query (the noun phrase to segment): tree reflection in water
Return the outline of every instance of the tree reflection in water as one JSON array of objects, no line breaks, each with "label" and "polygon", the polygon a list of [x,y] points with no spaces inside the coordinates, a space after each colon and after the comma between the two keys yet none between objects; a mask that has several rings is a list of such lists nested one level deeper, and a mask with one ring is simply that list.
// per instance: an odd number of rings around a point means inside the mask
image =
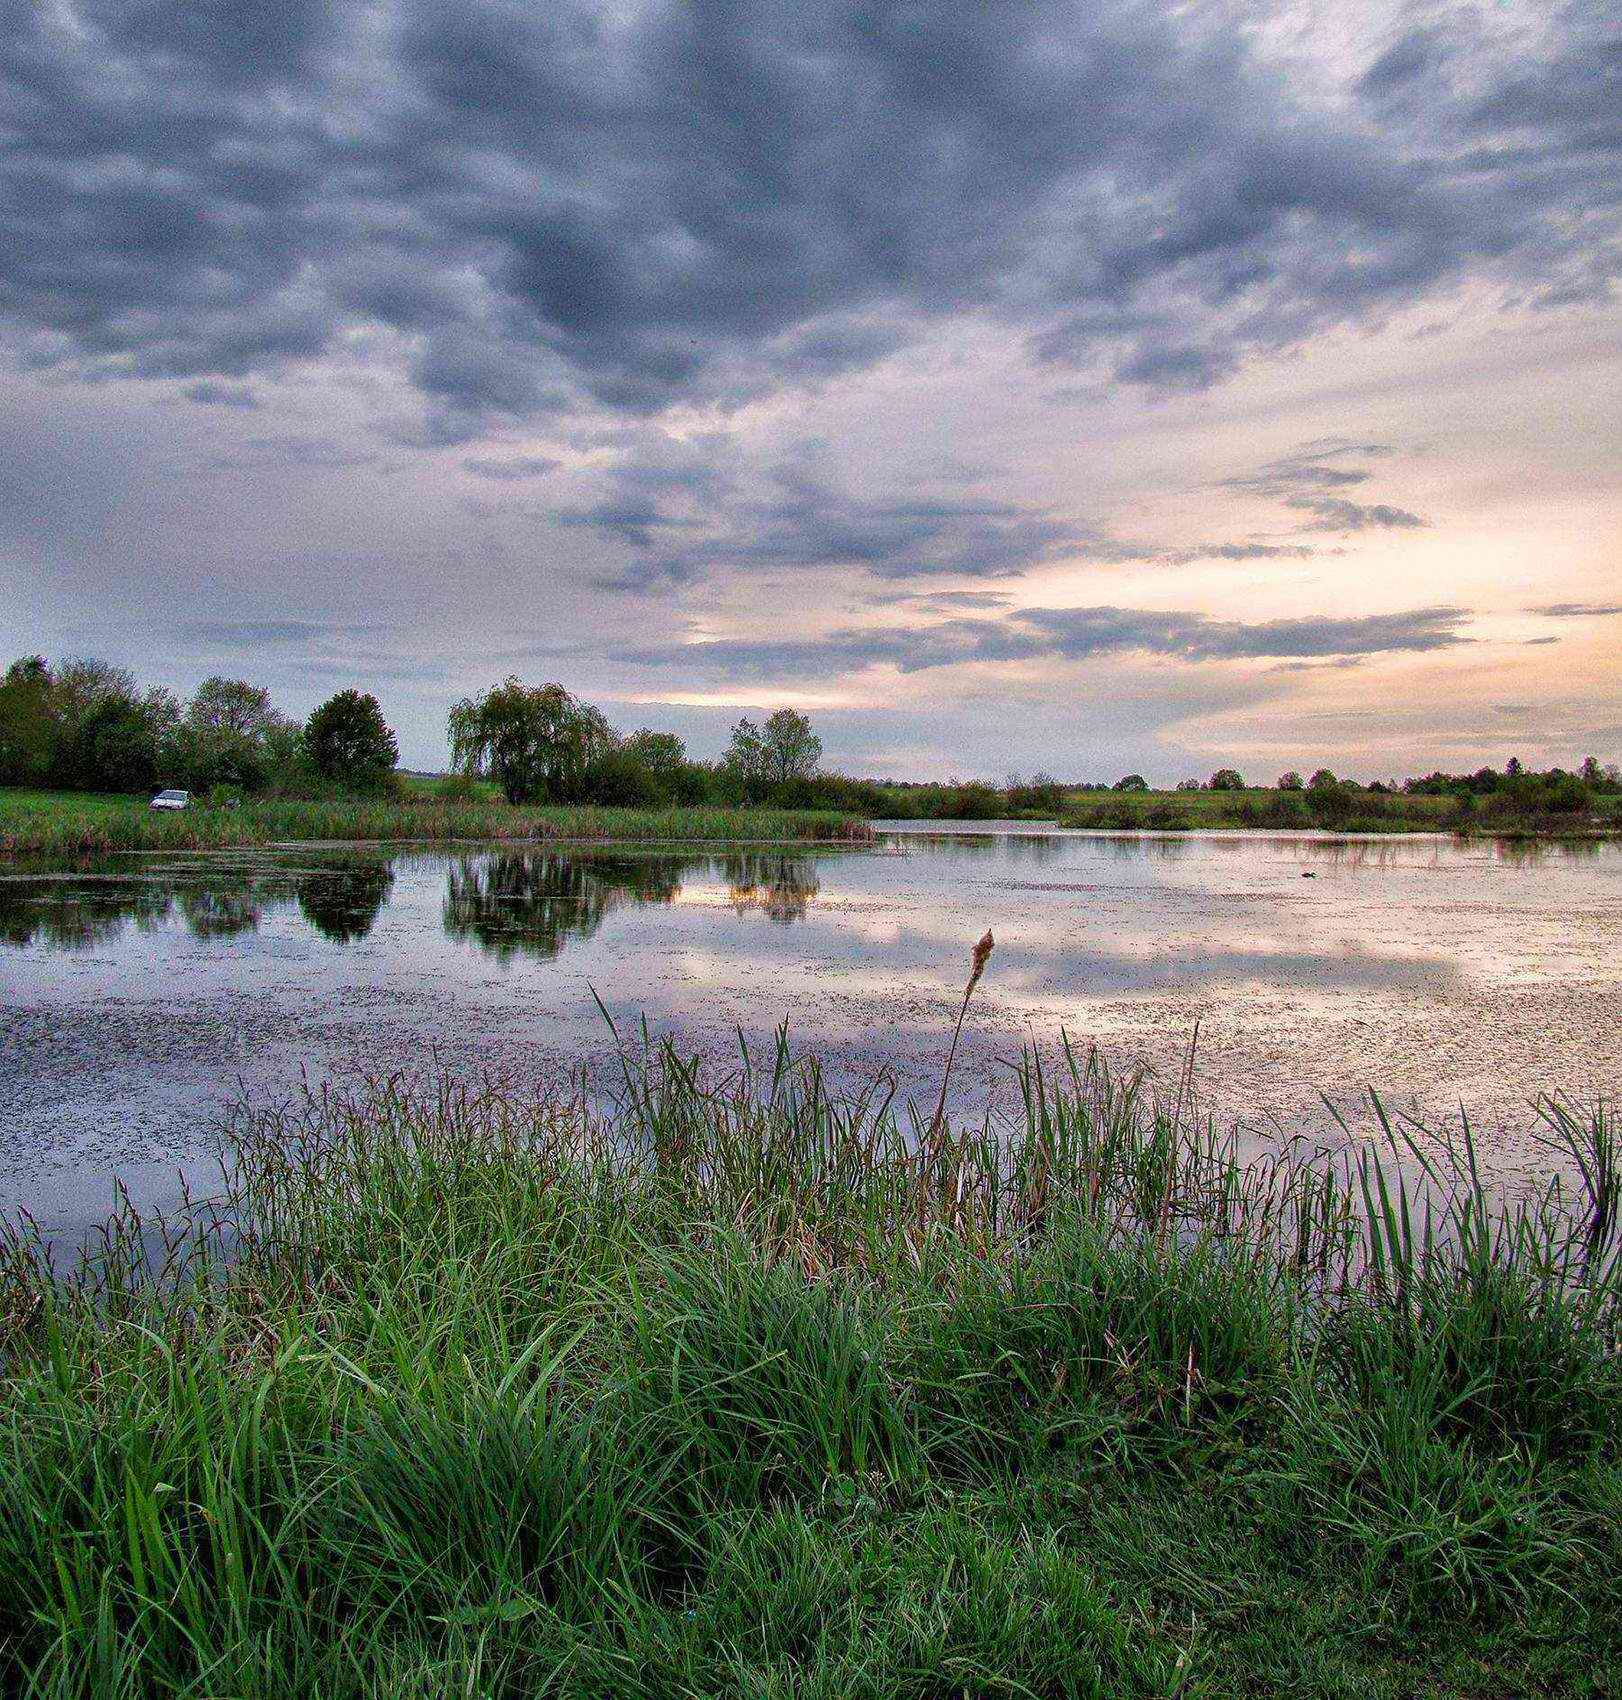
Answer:
[{"label": "tree reflection in water", "polygon": [[256,882],[244,880],[239,884],[212,883],[206,886],[182,888],[177,894],[177,900],[189,930],[199,939],[226,938],[259,929],[266,905],[275,906],[275,896],[259,891]]},{"label": "tree reflection in water", "polygon": [[21,948],[38,942],[63,951],[86,950],[116,938],[131,922],[144,929],[159,925],[170,916],[173,893],[162,885],[139,882],[41,882],[0,880],[0,942]]},{"label": "tree reflection in water", "polygon": [[306,922],[332,943],[350,943],[366,937],[387,900],[395,879],[389,861],[356,857],[298,870],[263,865],[188,866],[130,881],[90,873],[80,878],[0,880],[0,943],[22,948],[38,943],[59,950],[84,950],[115,941],[130,924],[145,931],[178,920],[198,939],[227,939],[257,931],[264,919],[296,903]]},{"label": "tree reflection in water", "polygon": [[785,925],[804,919],[809,904],[821,891],[813,859],[802,854],[749,852],[722,857],[720,866],[729,886],[729,899],[739,914],[756,909],[778,924]]},{"label": "tree reflection in water", "polygon": [[582,856],[545,852],[465,856],[448,868],[444,915],[445,930],[451,937],[474,942],[504,962],[519,953],[552,960],[570,939],[593,937],[608,914],[623,904],[669,904],[680,892],[680,875],[691,862],[676,858]]},{"label": "tree reflection in water", "polygon": [[363,940],[370,932],[395,883],[391,864],[373,859],[356,858],[306,874],[299,879],[296,892],[299,909],[305,921],[330,942],[347,943]]},{"label": "tree reflection in water", "polygon": [[[396,856],[326,856],[295,867],[262,860],[221,864],[198,858],[137,880],[88,872],[76,877],[0,880],[0,944],[83,951],[113,941],[130,925],[146,929],[179,922],[199,940],[224,940],[253,933],[274,914],[295,904],[304,922],[328,942],[349,945],[368,936],[394,890]],[[445,931],[506,960],[517,953],[551,960],[572,940],[590,938],[617,906],[671,904],[688,876],[724,883],[728,899],[739,915],[756,911],[780,926],[802,919],[820,889],[814,857],[789,851],[699,851],[676,855],[538,851],[470,852],[448,863],[443,911]]]},{"label": "tree reflection in water", "polygon": [[614,908],[674,903],[688,875],[725,878],[730,901],[739,913],[757,909],[779,925],[801,919],[820,888],[813,859],[802,855],[748,851],[716,855],[707,852],[650,856],[539,852],[465,856],[449,868],[443,920],[448,935],[473,942],[505,962],[518,953],[552,960],[573,940],[592,938]]}]

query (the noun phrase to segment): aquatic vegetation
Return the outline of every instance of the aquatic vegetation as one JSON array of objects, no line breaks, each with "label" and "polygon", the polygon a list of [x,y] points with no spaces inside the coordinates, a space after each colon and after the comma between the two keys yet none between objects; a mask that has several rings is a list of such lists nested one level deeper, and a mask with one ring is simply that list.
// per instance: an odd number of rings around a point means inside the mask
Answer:
[{"label": "aquatic vegetation", "polygon": [[22,1220],[0,1250],[0,1689],[23,1695],[1121,1695],[1594,1693],[1622,1638],[1618,1150],[1607,1106],[1544,1105],[1561,1178],[1516,1204],[1486,1194],[1467,1134],[1447,1143],[1388,1120],[1385,1146],[1242,1159],[1238,1144],[1173,1098],[1067,1050],[1057,1071],[1028,1055],[1014,1126],[932,1125],[882,1081],[841,1096],[787,1042],[722,1074],[642,1036],[621,1035],[621,1077],[610,1100],[431,1075],[238,1110],[220,1196],[157,1223],[119,1212],[81,1260],[56,1267]]}]

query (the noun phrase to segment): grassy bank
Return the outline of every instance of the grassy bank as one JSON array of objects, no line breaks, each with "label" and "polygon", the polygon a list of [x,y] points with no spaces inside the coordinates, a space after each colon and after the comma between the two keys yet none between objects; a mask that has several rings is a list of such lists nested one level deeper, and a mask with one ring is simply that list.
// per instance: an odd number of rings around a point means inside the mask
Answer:
[{"label": "grassy bank", "polygon": [[1496,836],[1570,836],[1618,830],[1622,825],[1617,798],[1598,798],[1595,812],[1572,816],[1494,814],[1492,809],[1452,797],[1344,790],[1327,795],[1253,787],[1236,791],[1069,793],[1058,814],[1061,826],[1110,830],[1190,831],[1203,829],[1328,830],[1359,833],[1480,832]]},{"label": "grassy bank", "polygon": [[871,834],[865,823],[832,812],[768,809],[540,807],[513,807],[498,799],[448,800],[429,791],[411,788],[400,799],[317,801],[278,798],[246,801],[236,808],[197,806],[181,812],[153,811],[143,799],[92,794],[0,789],[0,854],[69,854],[137,850],[222,848],[295,840],[355,841],[468,839],[606,841],[642,840],[758,842],[864,840]]},{"label": "grassy bank", "polygon": [[1595,1191],[1495,1212],[1461,1164],[1438,1177],[1424,1224],[1378,1164],[1240,1166],[1232,1146],[1090,1066],[1026,1080],[1026,1122],[1010,1139],[897,1124],[878,1095],[836,1102],[805,1064],[713,1083],[669,1053],[628,1063],[621,1107],[599,1117],[566,1100],[519,1100],[448,1080],[297,1103],[240,1120],[225,1211],[240,1237],[230,1260],[213,1210],[171,1230],[166,1273],[150,1274],[153,1231],[125,1214],[73,1281],[53,1281],[33,1243],[14,1236],[0,1272],[0,1690],[21,1695],[761,1697],[1597,1695],[1611,1693],[1622,1658],[1622,1370],[1617,1359],[1616,1155],[1606,1119],[1550,1112],[1594,1177]]}]

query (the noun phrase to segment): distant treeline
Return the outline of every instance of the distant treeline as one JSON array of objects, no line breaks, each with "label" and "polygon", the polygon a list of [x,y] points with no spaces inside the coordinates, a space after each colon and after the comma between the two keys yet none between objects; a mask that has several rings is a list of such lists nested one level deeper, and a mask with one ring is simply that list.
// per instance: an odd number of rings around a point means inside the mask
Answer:
[{"label": "distant treeline", "polygon": [[392,787],[399,750],[374,697],[351,690],[339,692],[301,724],[273,709],[268,690],[240,680],[210,677],[185,701],[166,688],[140,689],[130,671],[96,659],[71,659],[53,666],[38,654],[13,661],[0,682],[0,783],[135,794],[167,785],[208,792],[316,794],[328,789],[384,791]]},{"label": "distant treeline", "polygon": [[[555,683],[532,686],[513,677],[452,707],[447,726],[453,773],[436,787],[447,800],[498,790],[511,804],[824,809],[876,819],[1057,819],[1076,826],[1176,829],[1198,825],[1340,828],[1576,821],[1622,791],[1622,773],[1590,756],[1575,770],[1528,771],[1513,757],[1504,768],[1363,784],[1320,767],[1307,778],[1290,769],[1269,786],[1252,786],[1232,767],[1158,793],[1136,772],[1109,783],[1011,775],[1000,785],[977,779],[919,783],[853,778],[822,770],[822,743],[806,715],[785,706],[760,723],[740,718],[719,761],[693,760],[677,735],[649,727],[621,734],[598,709]],[[374,696],[341,691],[301,723],[276,711],[265,688],[216,675],[184,701],[164,688],[141,690],[129,671],[92,658],[51,663],[31,655],[12,663],[0,684],[0,783],[135,794],[171,784],[213,795],[265,793],[317,797],[336,790],[388,795],[400,789],[396,740]]]},{"label": "distant treeline", "polygon": [[1284,829],[1318,827],[1339,830],[1390,830],[1408,827],[1501,828],[1576,826],[1622,792],[1622,773],[1590,756],[1573,773],[1557,766],[1542,772],[1529,770],[1513,757],[1502,771],[1486,767],[1467,775],[1432,774],[1424,778],[1363,784],[1321,767],[1306,781],[1294,770],[1283,773],[1272,787],[1250,787],[1235,769],[1220,769],[1207,781],[1183,780],[1172,794],[1152,793],[1139,775],[1129,775],[1112,786],[1079,787],[1105,795],[1075,799],[1060,813],[1065,824],[1085,827],[1175,830],[1204,825]]}]

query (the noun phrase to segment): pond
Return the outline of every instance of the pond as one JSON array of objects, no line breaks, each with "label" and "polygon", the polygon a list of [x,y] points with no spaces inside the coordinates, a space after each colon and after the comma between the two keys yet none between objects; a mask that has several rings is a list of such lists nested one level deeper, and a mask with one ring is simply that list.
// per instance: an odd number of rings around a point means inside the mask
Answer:
[{"label": "pond", "polygon": [[1530,1134],[1537,1094],[1614,1092],[1622,1066],[1622,845],[1468,843],[1432,836],[1368,839],[1229,833],[1172,836],[1067,832],[1000,823],[947,828],[884,822],[876,850],[285,847],[249,852],[123,856],[90,864],[0,864],[0,1210],[23,1204],[50,1226],[72,1227],[105,1211],[115,1171],[147,1202],[174,1195],[178,1174],[204,1177],[223,1107],[237,1091],[284,1095],[300,1083],[440,1064],[526,1082],[612,1068],[615,1044],[597,999],[628,1037],[640,1024],[721,1060],[789,1021],[795,1048],[819,1050],[848,1081],[889,1068],[906,1096],[932,1097],[974,940],[990,926],[998,945],[968,1017],[953,1090],[959,1112],[977,1117],[1007,1102],[1022,1045],[1098,1044],[1114,1063],[1176,1079],[1198,1024],[1197,1073],[1204,1108],[1266,1136],[1334,1130],[1329,1104],[1363,1127],[1369,1085],[1399,1109],[1435,1120],[1467,1106],[1498,1174],[1526,1177],[1546,1160]]}]

